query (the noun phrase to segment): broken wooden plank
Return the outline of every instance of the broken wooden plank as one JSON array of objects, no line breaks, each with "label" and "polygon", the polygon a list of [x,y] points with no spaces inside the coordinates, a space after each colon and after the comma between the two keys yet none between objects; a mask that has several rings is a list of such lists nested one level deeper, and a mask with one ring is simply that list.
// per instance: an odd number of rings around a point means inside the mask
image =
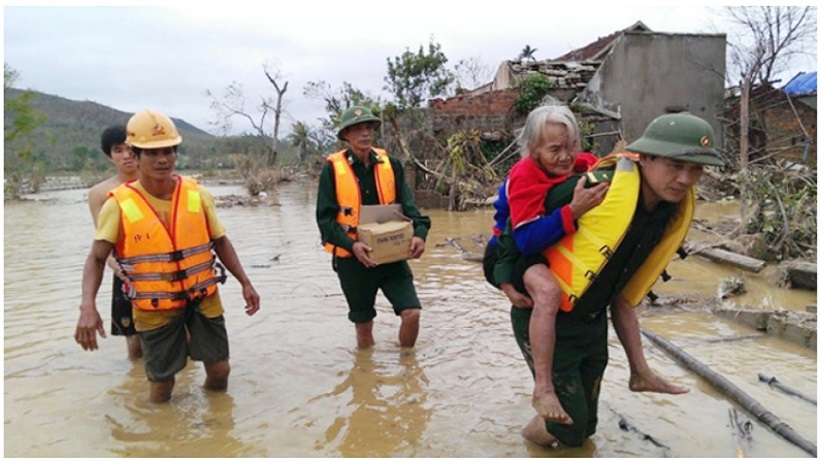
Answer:
[{"label": "broken wooden plank", "polygon": [[760,272],[766,265],[765,261],[760,260],[717,248],[703,247],[705,248],[698,248],[688,245],[687,250],[689,254],[699,255],[716,262],[723,263],[749,271],[756,273]]}]

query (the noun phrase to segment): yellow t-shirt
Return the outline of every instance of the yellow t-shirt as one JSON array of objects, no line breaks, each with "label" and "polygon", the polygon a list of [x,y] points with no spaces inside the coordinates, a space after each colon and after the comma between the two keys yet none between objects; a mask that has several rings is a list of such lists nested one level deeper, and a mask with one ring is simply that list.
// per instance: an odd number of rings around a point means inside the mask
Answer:
[{"label": "yellow t-shirt", "polygon": [[[116,245],[121,233],[121,220],[120,209],[114,197],[109,197],[103,205],[98,216],[98,224],[94,240],[104,240]],[[147,331],[163,326],[176,316],[182,315],[183,309],[157,311],[146,311],[138,309],[133,309],[133,317],[136,331]],[[203,207],[209,227],[212,240],[222,237],[225,233],[225,228],[218,219],[213,196],[207,189],[199,185]],[[131,184],[144,195],[167,229],[171,205],[171,201],[160,199],[148,193],[140,183],[137,181]],[[220,315],[224,312],[218,290],[214,295],[204,299],[199,306],[199,310],[205,317],[212,318]]]}]

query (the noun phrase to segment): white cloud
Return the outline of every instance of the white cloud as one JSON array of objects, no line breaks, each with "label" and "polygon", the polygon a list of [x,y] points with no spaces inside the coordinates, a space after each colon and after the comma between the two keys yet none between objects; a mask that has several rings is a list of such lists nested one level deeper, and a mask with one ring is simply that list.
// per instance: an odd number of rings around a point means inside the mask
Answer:
[{"label": "white cloud", "polygon": [[261,70],[264,63],[275,58],[284,78],[290,82],[286,97],[289,116],[283,128],[287,130],[293,120],[312,122],[323,115],[321,102],[305,100],[301,92],[307,81],[325,80],[335,87],[345,81],[374,94],[383,94],[386,59],[427,44],[431,35],[454,65],[460,59],[478,56],[494,71],[502,60],[515,57],[526,44],[538,49],[536,58],[553,58],[641,20],[654,31],[686,33],[711,32],[708,9],[698,4],[586,5],[557,7],[541,1],[508,0],[502,3],[421,0],[388,8],[384,2],[368,1],[339,2],[303,0],[281,4],[234,1],[217,7],[208,3],[134,7],[109,6],[87,7],[4,7],[4,61],[20,72],[20,85],[71,99],[95,101],[128,112],[152,106],[207,130],[213,117],[205,89],[218,92],[233,81],[242,83],[250,100],[274,92]]}]

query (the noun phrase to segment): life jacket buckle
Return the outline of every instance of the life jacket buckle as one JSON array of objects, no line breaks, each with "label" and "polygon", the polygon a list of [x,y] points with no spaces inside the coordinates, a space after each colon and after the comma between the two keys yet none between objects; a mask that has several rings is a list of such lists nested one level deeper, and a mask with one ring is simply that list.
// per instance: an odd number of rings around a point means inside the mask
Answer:
[{"label": "life jacket buckle", "polygon": [[175,261],[174,262],[182,260],[185,257],[182,251],[183,250],[177,250],[170,253],[169,254],[171,261]]},{"label": "life jacket buckle", "polygon": [[182,280],[187,277],[187,270],[179,270],[173,272],[161,274],[161,278],[165,281],[173,282]]}]

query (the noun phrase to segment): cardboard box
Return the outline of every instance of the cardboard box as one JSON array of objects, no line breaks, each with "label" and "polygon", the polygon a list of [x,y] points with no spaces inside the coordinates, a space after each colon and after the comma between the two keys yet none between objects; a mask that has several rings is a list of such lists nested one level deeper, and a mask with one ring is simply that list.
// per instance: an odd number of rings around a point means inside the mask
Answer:
[{"label": "cardboard box", "polygon": [[358,228],[358,239],[372,248],[369,256],[379,264],[394,262],[408,259],[411,241],[413,234],[413,227],[411,222],[395,220],[383,223],[372,223],[360,224]]}]

